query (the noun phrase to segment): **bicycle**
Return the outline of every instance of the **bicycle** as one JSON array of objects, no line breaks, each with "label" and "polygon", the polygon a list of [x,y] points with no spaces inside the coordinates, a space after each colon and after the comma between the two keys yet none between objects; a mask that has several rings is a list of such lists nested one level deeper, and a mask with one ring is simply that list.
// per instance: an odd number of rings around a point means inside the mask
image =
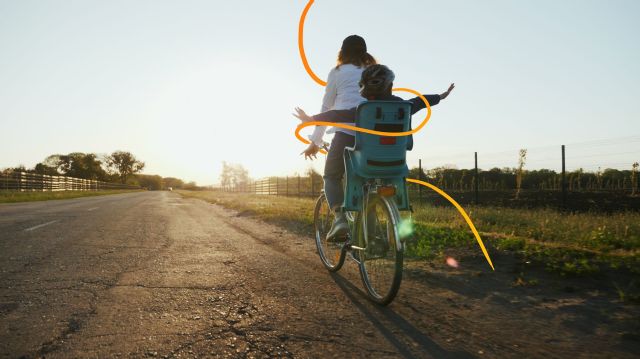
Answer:
[{"label": "bicycle", "polygon": [[[354,148],[345,148],[345,172],[346,176],[343,209],[349,222],[349,231],[343,243],[329,242],[326,237],[331,225],[332,215],[324,193],[317,199],[314,211],[315,240],[320,258],[324,266],[331,272],[336,272],[341,269],[347,256],[358,264],[362,281],[370,300],[385,306],[392,302],[399,290],[402,279],[405,237],[401,237],[400,229],[401,221],[400,210],[410,210],[405,178],[409,174],[406,162],[407,136],[387,137],[357,132]],[[410,128],[411,103],[403,101],[367,101],[358,106],[356,124],[359,127],[388,132],[405,132]]]}]

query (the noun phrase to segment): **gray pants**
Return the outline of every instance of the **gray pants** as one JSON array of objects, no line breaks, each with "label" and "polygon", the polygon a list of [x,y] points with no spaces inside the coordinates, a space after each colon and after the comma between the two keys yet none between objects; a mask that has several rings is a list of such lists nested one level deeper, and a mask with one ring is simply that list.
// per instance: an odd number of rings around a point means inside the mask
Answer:
[{"label": "gray pants", "polygon": [[343,132],[337,131],[331,143],[326,159],[323,178],[325,194],[330,208],[341,207],[343,204],[344,197],[342,181],[345,172],[344,159],[344,147],[353,147],[355,142],[355,137]]}]

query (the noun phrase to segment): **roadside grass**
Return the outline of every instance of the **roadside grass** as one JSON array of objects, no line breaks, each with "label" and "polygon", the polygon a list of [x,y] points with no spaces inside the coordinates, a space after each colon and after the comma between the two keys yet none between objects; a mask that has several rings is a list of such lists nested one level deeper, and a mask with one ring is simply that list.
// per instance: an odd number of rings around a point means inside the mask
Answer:
[{"label": "roadside grass", "polygon": [[12,203],[23,202],[40,201],[62,199],[70,199],[74,198],[96,196],[126,193],[135,192],[140,190],[101,190],[99,191],[67,191],[45,192],[30,192],[8,191],[0,191],[0,203]]},{"label": "roadside grass", "polygon": [[[551,209],[518,209],[468,206],[466,209],[485,242],[494,251],[513,253],[521,257],[523,262],[535,262],[544,266],[547,270],[569,276],[592,275],[611,269],[618,269],[630,272],[634,275],[640,274],[640,213],[631,212],[610,214],[588,213],[567,214]],[[466,223],[453,207],[438,207],[414,202],[412,220],[414,238],[408,241],[407,256],[417,258],[435,258],[444,255],[450,248],[477,250],[477,244]],[[237,210],[243,215],[249,214],[270,222],[289,226],[305,235],[311,235],[313,227],[313,211],[315,200],[310,198],[299,198],[210,191],[178,191],[182,196],[198,198]]]},{"label": "roadside grass", "polygon": [[239,212],[239,215],[251,215],[271,223],[287,226],[301,234],[310,235],[313,230],[313,211],[316,199],[247,194],[245,193],[230,193],[214,191],[195,191],[177,190],[176,192],[184,197],[201,199],[224,207],[233,209]]},{"label": "roadside grass", "polygon": [[[595,274],[607,269],[625,269],[640,275],[640,213],[633,212],[608,214],[598,213],[562,213],[553,209],[520,209],[468,206],[466,209],[485,241],[489,242],[497,250],[515,252],[521,255],[525,261],[535,261],[541,263],[551,271],[567,275]],[[440,251],[447,247],[461,246],[469,242],[469,231],[465,222],[454,208],[414,205],[414,217],[417,238],[432,238],[437,240],[426,241],[418,239],[416,245],[409,247],[409,251],[421,256]]]}]

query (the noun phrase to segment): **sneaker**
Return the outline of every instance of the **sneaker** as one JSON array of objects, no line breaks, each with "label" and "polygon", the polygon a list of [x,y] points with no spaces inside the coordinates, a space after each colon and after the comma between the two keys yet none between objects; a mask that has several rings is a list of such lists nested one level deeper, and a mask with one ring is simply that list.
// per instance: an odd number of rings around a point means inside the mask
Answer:
[{"label": "sneaker", "polygon": [[335,218],[329,231],[327,235],[327,242],[342,242],[349,230],[349,225],[347,219],[345,215],[342,211],[335,211]]}]

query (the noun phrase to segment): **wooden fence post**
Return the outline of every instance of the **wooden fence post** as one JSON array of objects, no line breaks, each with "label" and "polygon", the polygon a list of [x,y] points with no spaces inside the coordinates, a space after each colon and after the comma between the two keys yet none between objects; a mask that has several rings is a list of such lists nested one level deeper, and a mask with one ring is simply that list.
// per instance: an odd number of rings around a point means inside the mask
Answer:
[{"label": "wooden fence post", "polygon": [[475,179],[474,187],[475,193],[475,204],[478,205],[479,201],[478,199],[479,195],[479,185],[478,166],[478,157],[477,152],[474,152],[475,168],[475,173],[474,171]]},{"label": "wooden fence post", "polygon": [[562,165],[562,174],[561,178],[562,198],[562,207],[566,209],[566,183],[565,162],[565,145],[561,145]]},{"label": "wooden fence post", "polygon": [[[419,180],[423,180],[422,175],[422,166],[421,159],[419,159],[419,172],[418,177]],[[419,190],[419,203],[422,203],[422,185],[417,185]]]}]

